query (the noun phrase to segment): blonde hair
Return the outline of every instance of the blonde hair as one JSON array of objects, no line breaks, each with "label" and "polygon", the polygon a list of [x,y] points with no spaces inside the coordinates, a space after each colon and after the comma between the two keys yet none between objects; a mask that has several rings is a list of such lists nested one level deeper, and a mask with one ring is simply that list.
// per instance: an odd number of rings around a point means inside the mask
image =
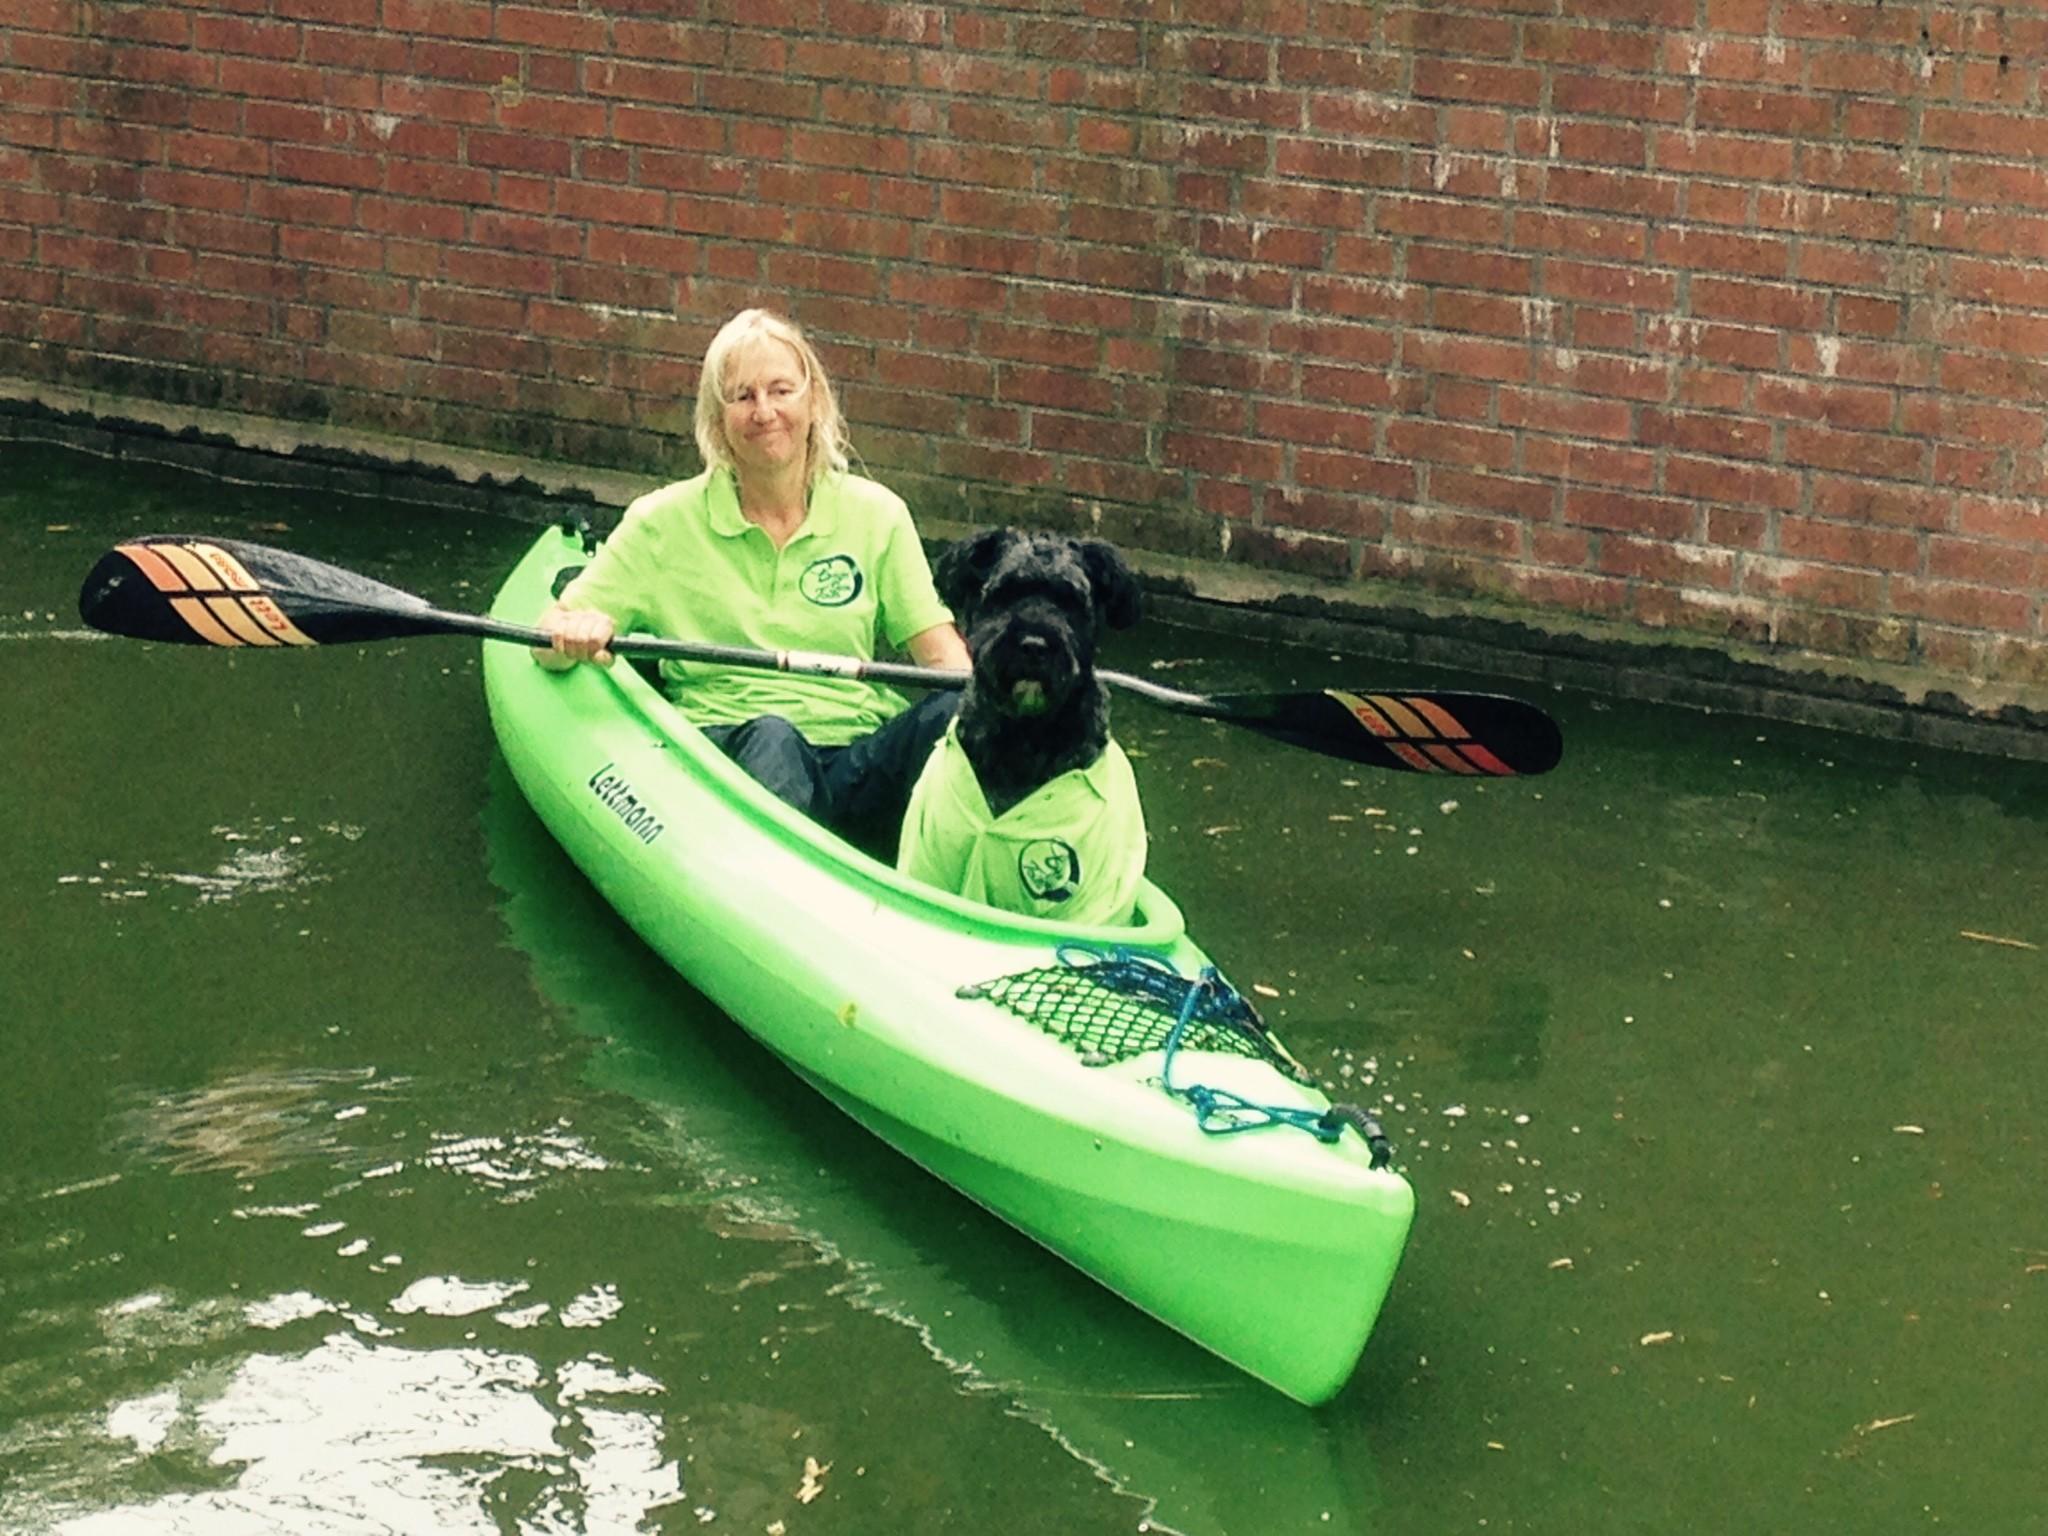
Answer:
[{"label": "blonde hair", "polygon": [[707,468],[733,470],[734,461],[725,430],[726,377],[733,359],[743,347],[758,339],[773,339],[790,347],[798,357],[810,396],[811,418],[806,450],[806,485],[813,485],[827,473],[844,472],[849,468],[849,447],[845,424],[824,365],[798,325],[769,309],[753,308],[736,314],[720,328],[707,348],[701,372],[695,412],[694,435]]}]

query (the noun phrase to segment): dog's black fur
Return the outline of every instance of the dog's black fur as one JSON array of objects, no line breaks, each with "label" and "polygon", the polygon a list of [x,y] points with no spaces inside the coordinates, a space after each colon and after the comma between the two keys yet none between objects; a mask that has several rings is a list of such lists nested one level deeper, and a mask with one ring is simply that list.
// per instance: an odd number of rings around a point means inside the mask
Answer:
[{"label": "dog's black fur", "polygon": [[998,529],[955,544],[940,557],[935,574],[940,594],[956,614],[974,663],[958,717],[958,736],[992,812],[998,816],[1063,771],[1090,766],[1101,754],[1110,735],[1107,692],[1093,674],[1097,636],[1102,630],[1127,628],[1139,618],[1140,592],[1135,579],[1114,547],[1105,542]]}]

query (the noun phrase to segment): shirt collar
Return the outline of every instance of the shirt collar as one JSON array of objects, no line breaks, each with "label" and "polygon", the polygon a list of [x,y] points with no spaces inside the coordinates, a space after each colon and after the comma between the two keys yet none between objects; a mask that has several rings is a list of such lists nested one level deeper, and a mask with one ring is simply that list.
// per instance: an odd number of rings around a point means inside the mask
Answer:
[{"label": "shirt collar", "polygon": [[[729,469],[720,468],[710,473],[706,494],[708,521],[713,532],[726,537],[741,537],[752,527],[740,510],[736,477]],[[828,471],[810,490],[805,522],[791,542],[808,537],[829,537],[837,532],[840,518],[844,475]]]}]

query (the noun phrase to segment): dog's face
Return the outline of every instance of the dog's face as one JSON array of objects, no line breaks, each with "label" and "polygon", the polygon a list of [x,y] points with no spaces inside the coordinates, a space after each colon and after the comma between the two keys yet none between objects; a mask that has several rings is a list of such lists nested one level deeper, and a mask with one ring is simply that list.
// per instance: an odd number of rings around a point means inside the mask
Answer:
[{"label": "dog's face", "polygon": [[1012,717],[1032,717],[1060,711],[1078,687],[1091,682],[1097,637],[1102,628],[1125,628],[1137,621],[1140,589],[1115,549],[1109,543],[1006,530],[987,532],[950,548],[938,563],[939,592],[958,617],[972,656],[976,691],[983,702]]}]

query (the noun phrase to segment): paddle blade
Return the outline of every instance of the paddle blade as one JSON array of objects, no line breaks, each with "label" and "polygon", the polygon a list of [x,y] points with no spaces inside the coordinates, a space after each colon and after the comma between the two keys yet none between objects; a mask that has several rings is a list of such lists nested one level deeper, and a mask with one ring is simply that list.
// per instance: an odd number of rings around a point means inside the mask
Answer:
[{"label": "paddle blade", "polygon": [[1216,697],[1224,718],[1293,745],[1346,759],[1409,772],[1472,777],[1530,776],[1550,771],[1562,757],[1562,739],[1556,723],[1539,707],[1506,696],[1449,692],[1356,693],[1333,689],[1321,692]]},{"label": "paddle blade", "polygon": [[304,646],[372,640],[441,631],[435,611],[420,598],[353,573],[290,552],[238,541],[179,535],[151,535],[127,541],[103,555],[86,578],[78,598],[81,619],[96,630],[138,639],[226,647]]}]

